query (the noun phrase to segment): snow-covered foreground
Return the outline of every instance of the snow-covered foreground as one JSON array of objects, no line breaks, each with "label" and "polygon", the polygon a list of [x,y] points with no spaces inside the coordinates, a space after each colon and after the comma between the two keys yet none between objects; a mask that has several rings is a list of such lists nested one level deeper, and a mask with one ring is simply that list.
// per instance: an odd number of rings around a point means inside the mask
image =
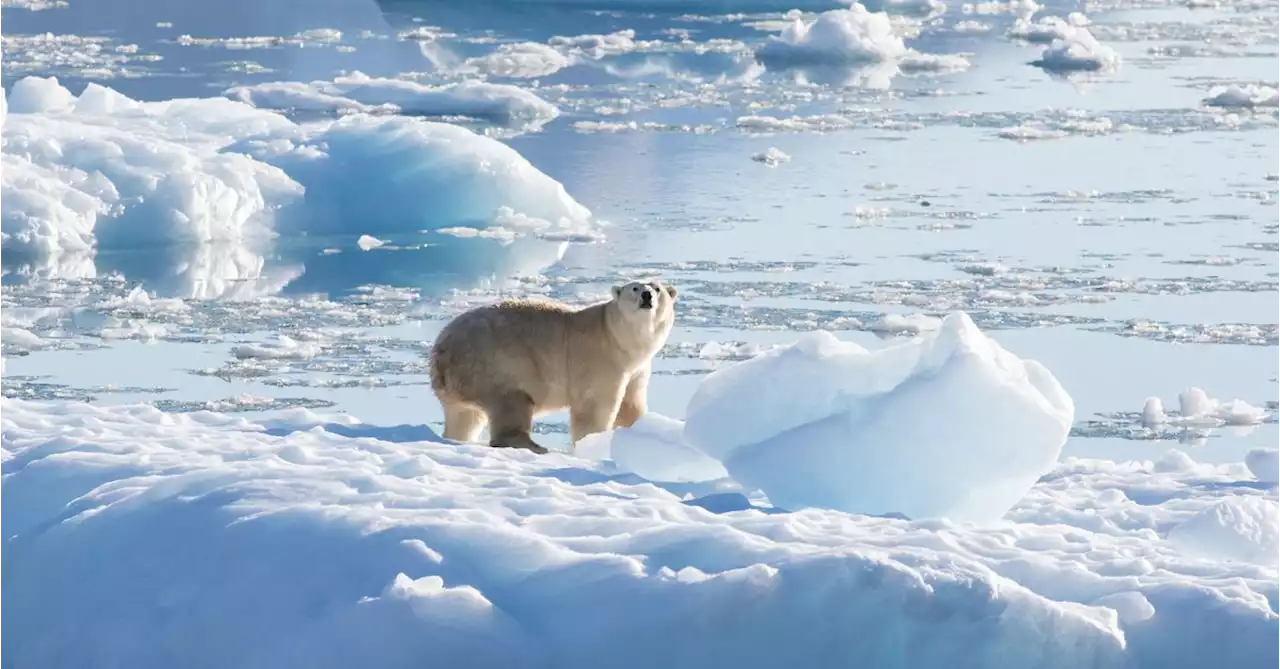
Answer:
[{"label": "snow-covered foreground", "polygon": [[[731,480],[657,485],[606,462],[442,443],[426,426],[374,427],[349,419],[334,423],[304,410],[257,422],[210,412],[171,415],[152,407],[3,401],[4,658],[16,666],[352,666],[588,667],[824,666],[1098,667],[1273,666],[1277,659],[1277,506],[1273,484],[1258,481],[1269,455],[1228,466],[1201,465],[1176,452],[1157,462],[1054,461],[1071,404],[1046,370],[1003,351],[957,313],[920,338],[871,354],[811,338],[710,375],[690,411],[691,429],[657,415],[610,438],[619,465],[659,470],[658,478],[695,480],[721,476],[710,456],[723,457],[729,471],[760,477],[765,469],[732,454],[744,434],[708,439],[710,426],[728,429],[728,405],[765,386],[789,390],[746,406],[762,441],[751,449],[773,453],[766,484],[794,500],[825,500],[831,488],[805,493],[805,483],[828,463],[824,483],[843,476],[852,507],[926,500],[921,508],[972,510],[972,497],[997,505],[1009,491],[1006,469],[1049,470],[1002,519],[980,524],[870,516],[816,508],[794,511],[753,504]],[[970,409],[969,427],[949,421],[974,467],[946,459],[944,435],[898,430],[930,403],[940,413]],[[969,498],[951,499],[940,469],[947,469]],[[1032,456],[1019,462],[1008,449],[1021,440]],[[983,395],[1000,405],[983,410],[971,399]]]}]

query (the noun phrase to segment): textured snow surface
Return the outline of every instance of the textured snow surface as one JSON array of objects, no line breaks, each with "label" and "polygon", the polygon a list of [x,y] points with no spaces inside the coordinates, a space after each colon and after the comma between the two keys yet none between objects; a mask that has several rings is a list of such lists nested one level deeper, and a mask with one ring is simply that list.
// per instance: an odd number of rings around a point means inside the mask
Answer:
[{"label": "textured snow surface", "polygon": [[[1277,570],[1261,563],[1204,561],[1159,536],[1168,525],[1193,538],[1230,536],[1233,557],[1268,537],[1251,524],[1276,502],[1239,483],[1243,466],[1209,467],[1183,460],[1155,463],[1064,462],[1003,521],[979,527],[862,516],[819,510],[772,514],[746,508],[714,514],[712,499],[690,499],[638,478],[613,475],[582,459],[440,444],[426,427],[328,423],[305,411],[261,424],[214,413],[165,414],[152,407],[4,401],[3,405],[4,659],[15,666],[345,667],[358,662],[379,666],[564,667],[846,666],[851,657],[878,667],[1112,667],[1275,666]],[[1229,513],[1216,510],[1224,494],[1233,500]]]},{"label": "textured snow surface", "polygon": [[100,248],[133,248],[155,243],[239,243],[295,229],[317,232],[403,232],[463,225],[484,227],[512,215],[539,220],[562,238],[592,235],[591,213],[509,146],[460,126],[409,118],[362,115],[298,124],[277,113],[221,98],[139,102],[92,83],[77,98],[52,79],[25,78],[15,83],[3,124],[3,247],[42,256]]},{"label": "textured snow surface", "polygon": [[699,449],[722,461],[730,474],[746,486],[762,489],[775,504],[788,509],[817,506],[861,513],[991,520],[1002,516],[1057,460],[1074,417],[1074,404],[1050,372],[1036,362],[1021,360],[981,333],[966,314],[954,313],[921,337],[873,353],[821,331],[805,336],[796,344],[711,373],[696,390],[687,410],[686,438]]}]

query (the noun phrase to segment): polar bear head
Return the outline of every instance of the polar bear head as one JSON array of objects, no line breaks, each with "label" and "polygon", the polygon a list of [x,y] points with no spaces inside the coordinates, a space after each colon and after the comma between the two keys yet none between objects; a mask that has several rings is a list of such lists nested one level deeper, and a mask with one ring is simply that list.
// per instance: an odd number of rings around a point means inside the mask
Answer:
[{"label": "polar bear head", "polygon": [[647,281],[634,281],[613,287],[613,298],[627,315],[639,316],[649,320],[663,318],[671,314],[677,293],[675,286],[664,285],[657,279]]}]

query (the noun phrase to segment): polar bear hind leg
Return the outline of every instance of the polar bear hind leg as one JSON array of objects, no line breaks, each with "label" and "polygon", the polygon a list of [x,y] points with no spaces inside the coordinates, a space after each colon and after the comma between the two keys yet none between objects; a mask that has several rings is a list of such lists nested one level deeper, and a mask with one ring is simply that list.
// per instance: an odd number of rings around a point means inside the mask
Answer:
[{"label": "polar bear hind leg", "polygon": [[531,433],[535,407],[532,398],[524,392],[515,391],[506,393],[486,404],[486,411],[489,417],[490,427],[490,445],[496,447],[526,448],[536,453],[547,453],[546,449],[532,440]]},{"label": "polar bear hind leg", "polygon": [[463,404],[445,404],[445,417],[444,438],[463,443],[471,443],[477,440],[487,421],[485,412],[479,408]]}]

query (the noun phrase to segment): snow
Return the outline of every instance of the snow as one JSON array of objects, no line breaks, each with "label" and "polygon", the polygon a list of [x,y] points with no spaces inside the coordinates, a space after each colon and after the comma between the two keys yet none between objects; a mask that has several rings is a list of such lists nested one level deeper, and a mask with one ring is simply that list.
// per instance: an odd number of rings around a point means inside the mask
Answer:
[{"label": "snow", "polygon": [[1220,502],[1177,525],[1169,531],[1168,540],[1186,554],[1212,560],[1231,560],[1274,566],[1280,561],[1280,507],[1275,500],[1258,497],[1233,497]]},{"label": "snow", "polygon": [[1252,406],[1242,400],[1236,399],[1226,402],[1212,398],[1201,388],[1191,387],[1179,394],[1180,415],[1178,422],[1186,424],[1211,426],[1230,425],[1254,425],[1260,423],[1265,417],[1267,410]]},{"label": "snow", "polygon": [[808,334],[793,345],[711,373],[697,388],[687,408],[685,437],[695,447],[722,462],[731,476],[745,486],[762,490],[775,505],[789,509],[820,507],[867,514],[899,513],[911,518],[946,517],[959,520],[995,520],[1007,512],[1056,461],[1074,418],[1074,404],[1050,372],[1036,362],[1021,360],[981,333],[966,314],[956,312],[944,319],[938,328],[915,339],[874,352],[822,332]]},{"label": "snow", "polygon": [[[673,491],[564,454],[537,455],[441,443],[422,426],[380,427],[299,410],[260,423],[208,411],[169,415],[147,406],[98,407],[76,402],[39,403],[0,399],[4,438],[5,618],[6,660],[17,666],[347,666],[360,662],[391,668],[430,665],[574,667],[836,666],[853,656],[874,666],[1095,667],[1272,666],[1276,659],[1276,568],[1235,557],[1259,557],[1275,502],[1247,491],[1216,507],[1236,470],[1191,463],[1174,469],[1067,459],[1002,522],[986,526],[862,516],[818,509],[786,513],[759,507],[738,495],[681,483]],[[1196,551],[1208,536],[1226,538],[1233,561],[1212,563],[1180,552],[1183,540]],[[657,420],[631,429],[673,444],[679,424]],[[1167,502],[1132,503],[1125,492],[1166,491]],[[1180,528],[1168,542],[1154,534],[1167,523]]]},{"label": "snow", "polygon": [[1245,464],[1258,481],[1273,484],[1280,482],[1280,449],[1251,449],[1246,456]]},{"label": "snow", "polygon": [[[543,457],[419,441],[398,444],[396,431],[365,428],[273,430],[217,413],[164,414],[147,407],[98,408],[79,403],[41,404],[0,400],[0,430],[9,454],[0,502],[10,512],[0,519],[6,569],[0,576],[0,660],[59,668],[92,662],[136,666],[347,666],[362,661],[388,667],[454,663],[465,656],[467,666],[703,666],[712,655],[737,666],[825,665],[837,657],[867,657],[889,667],[983,662],[997,656],[1016,665],[1067,666],[1119,659],[1125,642],[1107,610],[1043,599],[969,557],[943,558],[904,546],[852,551],[821,537],[786,539],[789,520],[750,512],[719,516],[649,484],[596,484],[600,476],[579,460],[552,454]],[[875,531],[847,526],[845,541]],[[155,643],[158,618],[170,643]]]},{"label": "snow", "polygon": [[555,106],[539,98],[531,92],[512,85],[489,83],[471,80],[439,86],[432,86],[401,79],[371,77],[359,71],[330,81],[296,82],[271,82],[233,87],[224,92],[229,97],[261,108],[341,113],[364,112],[397,113],[432,116],[465,116],[525,129],[535,129],[556,118],[560,112]]},{"label": "snow", "polygon": [[298,124],[279,114],[222,98],[139,102],[92,83],[76,98],[53,80],[26,78],[17,81],[8,97],[3,140],[3,248],[42,257],[107,248],[133,248],[148,244],[228,244],[236,246],[291,230],[377,234],[492,223],[516,215],[551,223],[563,241],[595,235],[591,213],[566,193],[562,185],[541,172],[509,146],[456,125],[410,118],[357,115]]},{"label": "snow", "polygon": [[275,341],[261,344],[245,344],[232,347],[232,354],[238,359],[284,359],[301,360],[313,358],[319,353],[321,348],[318,342],[310,341],[299,341],[285,335],[278,335]]},{"label": "snow", "polygon": [[686,443],[683,438],[684,422],[651,412],[644,415],[633,426],[591,435],[575,448],[575,454],[595,459],[611,459],[620,470],[634,473],[650,481],[667,482],[699,482],[724,478],[728,475],[721,464]]}]

